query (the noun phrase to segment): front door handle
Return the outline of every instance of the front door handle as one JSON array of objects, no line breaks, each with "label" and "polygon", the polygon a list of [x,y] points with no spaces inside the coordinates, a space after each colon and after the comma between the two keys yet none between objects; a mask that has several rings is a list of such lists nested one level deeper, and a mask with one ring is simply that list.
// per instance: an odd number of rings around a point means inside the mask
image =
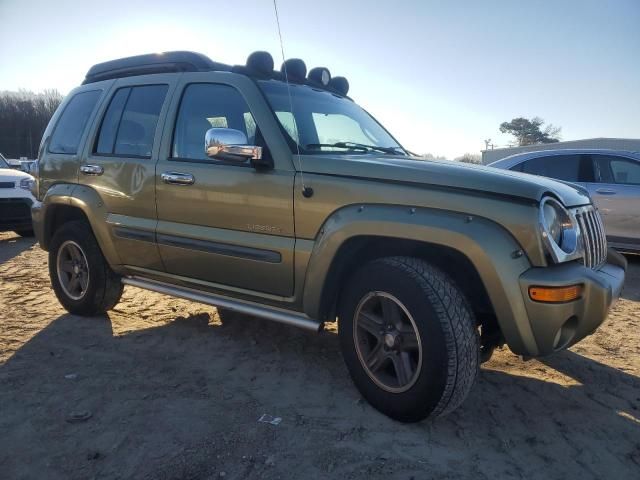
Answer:
[{"label": "front door handle", "polygon": [[597,189],[596,191],[598,194],[607,195],[615,195],[617,192],[615,190],[603,188],[599,188],[601,189]]},{"label": "front door handle", "polygon": [[104,170],[102,166],[96,165],[81,165],[80,168],[81,173],[86,174],[84,175],[98,176],[103,174]]},{"label": "front door handle", "polygon": [[185,186],[195,184],[195,179],[192,175],[187,173],[173,172],[166,172],[161,174],[161,177],[164,183],[168,184]]}]

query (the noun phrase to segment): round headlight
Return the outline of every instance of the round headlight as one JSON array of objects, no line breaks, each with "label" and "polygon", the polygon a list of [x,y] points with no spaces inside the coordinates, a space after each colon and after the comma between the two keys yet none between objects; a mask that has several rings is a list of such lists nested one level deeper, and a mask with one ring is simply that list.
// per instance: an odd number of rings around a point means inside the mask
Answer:
[{"label": "round headlight", "polygon": [[540,208],[540,222],[543,236],[549,252],[556,262],[564,261],[569,259],[568,257],[576,253],[578,247],[577,236],[577,226],[575,221],[567,209],[558,201],[551,197],[546,197],[541,201]]},{"label": "round headlight", "polygon": [[550,202],[546,202],[543,206],[543,226],[545,231],[556,244],[561,245],[562,240],[563,228],[560,215],[557,207]]}]

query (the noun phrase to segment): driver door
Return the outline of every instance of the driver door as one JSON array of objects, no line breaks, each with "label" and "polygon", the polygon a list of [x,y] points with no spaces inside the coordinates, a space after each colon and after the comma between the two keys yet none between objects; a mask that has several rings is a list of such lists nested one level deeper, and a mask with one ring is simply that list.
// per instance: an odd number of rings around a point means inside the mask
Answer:
[{"label": "driver door", "polygon": [[[233,128],[246,134],[250,145],[262,144],[260,129],[240,90],[227,83],[202,82],[203,74],[185,74],[166,122],[161,154],[156,171],[156,192],[158,219],[156,239],[166,272],[193,282],[207,284],[216,289],[290,297],[293,293],[294,228],[293,215],[293,192],[294,172],[275,163],[275,169],[257,170],[250,163],[227,162],[208,158],[205,152],[205,134],[209,128]],[[265,152],[269,155],[268,145],[262,145]]]}]

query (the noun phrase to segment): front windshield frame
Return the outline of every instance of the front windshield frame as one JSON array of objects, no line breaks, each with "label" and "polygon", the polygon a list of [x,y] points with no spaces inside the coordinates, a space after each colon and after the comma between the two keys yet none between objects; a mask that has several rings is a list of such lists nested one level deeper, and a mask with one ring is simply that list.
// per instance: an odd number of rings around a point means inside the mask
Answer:
[{"label": "front windshield frame", "polygon": [[291,97],[294,101],[292,114],[290,105],[286,110],[276,112],[268,93],[262,86],[280,84],[286,88],[286,83],[275,79],[268,80],[255,80],[256,85],[262,94],[292,153],[298,153],[302,155],[343,154],[372,154],[384,155],[385,153],[380,149],[387,149],[394,150],[394,153],[386,153],[392,155],[409,155],[409,152],[398,141],[376,118],[355,102],[350,97],[339,95],[333,92],[308,85],[295,83],[291,83],[290,87],[299,88],[297,87],[307,88],[311,91],[316,91],[321,94],[330,95],[343,100],[350,102],[372,121],[374,125],[390,139],[395,145],[377,145],[371,144],[371,148],[364,148],[364,146],[357,146],[359,142],[355,142],[347,141],[346,143],[354,145],[347,147],[322,147],[328,149],[316,148],[305,148],[304,142],[299,142],[288,132],[283,123],[278,116],[278,113],[284,113],[292,115],[297,123],[296,116],[295,97]]},{"label": "front windshield frame", "polygon": [[11,168],[9,164],[5,157],[0,152],[0,168]]}]

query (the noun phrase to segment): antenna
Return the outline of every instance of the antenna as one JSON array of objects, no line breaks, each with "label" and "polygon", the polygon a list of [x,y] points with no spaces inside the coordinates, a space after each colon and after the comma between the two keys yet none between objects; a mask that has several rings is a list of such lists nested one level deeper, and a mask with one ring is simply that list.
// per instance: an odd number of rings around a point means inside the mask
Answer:
[{"label": "antenna", "polygon": [[293,107],[293,103],[290,86],[288,78],[287,68],[281,31],[277,6],[277,0],[273,0],[273,4],[274,8],[277,25],[282,57],[285,80],[293,122],[293,127],[295,132],[296,138],[297,161],[302,185],[302,193],[305,198],[310,198],[313,194],[313,189],[305,185],[303,174],[302,162],[300,154],[300,145],[299,147],[300,138],[294,113]]}]

